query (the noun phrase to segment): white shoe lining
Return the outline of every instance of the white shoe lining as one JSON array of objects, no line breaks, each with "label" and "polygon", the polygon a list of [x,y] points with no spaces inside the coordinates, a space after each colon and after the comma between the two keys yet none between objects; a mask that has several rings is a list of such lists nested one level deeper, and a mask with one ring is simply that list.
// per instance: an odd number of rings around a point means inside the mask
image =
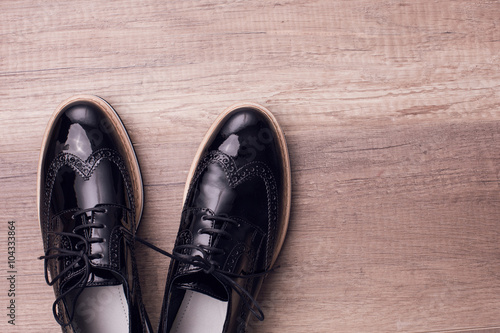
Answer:
[{"label": "white shoe lining", "polygon": [[201,293],[194,291],[186,291],[185,295],[181,304],[180,308],[174,321],[170,333],[221,333],[223,329],[224,323],[226,318],[228,303],[227,301],[221,301]]},{"label": "white shoe lining", "polygon": [[88,333],[86,332],[97,333],[129,333],[129,315],[128,306],[124,292],[123,285],[109,286],[86,287],[78,298],[73,321],[73,325],[77,332]]}]

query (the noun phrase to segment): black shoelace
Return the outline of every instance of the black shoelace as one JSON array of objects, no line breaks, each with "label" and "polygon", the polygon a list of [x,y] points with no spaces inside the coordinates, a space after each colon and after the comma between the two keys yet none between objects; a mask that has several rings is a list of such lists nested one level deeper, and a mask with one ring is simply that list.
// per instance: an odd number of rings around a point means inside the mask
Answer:
[{"label": "black shoelace", "polygon": [[[77,226],[72,232],[48,232],[62,237],[76,238],[78,241],[73,251],[54,246],[47,249],[44,256],[38,258],[44,260],[45,280],[48,285],[52,286],[61,279],[71,270],[76,267],[81,266],[77,275],[81,275],[78,281],[55,299],[52,309],[54,317],[58,324],[64,327],[70,325],[74,317],[77,301],[87,284],[91,271],[90,260],[102,258],[102,254],[88,254],[91,244],[105,241],[101,238],[87,238],[76,233],[88,231],[93,228],[105,228],[102,224],[89,223]],[[159,253],[179,262],[201,268],[204,273],[212,275],[222,283],[230,287],[244,300],[244,304],[255,317],[260,321],[264,320],[264,314],[259,304],[246,289],[232,279],[237,278],[242,278],[246,279],[264,276],[275,269],[273,268],[257,273],[241,275],[221,270],[219,266],[207,258],[212,254],[223,254],[223,250],[211,246],[187,244],[175,246],[171,254],[161,249],[149,242],[134,235],[127,230],[122,230],[134,237],[134,239]],[[73,262],[65,267],[59,274],[50,280],[48,269],[48,262],[52,259],[58,259],[67,257],[74,258]],[[78,288],[77,293],[73,299],[71,311],[66,322],[59,317],[58,310],[64,298]],[[215,228],[203,228],[197,231],[206,234],[217,235],[230,239],[231,235],[227,231]],[[217,216],[205,215],[202,219],[225,222],[239,226],[238,222],[224,216]],[[106,209],[98,207],[79,210],[71,217],[74,219],[88,212],[106,212]],[[203,255],[193,255],[185,254],[186,250],[198,250]]]},{"label": "black shoelace", "polygon": [[[87,284],[90,273],[90,260],[102,258],[102,254],[93,254],[89,255],[90,245],[94,243],[104,242],[103,238],[87,238],[77,233],[78,232],[82,233],[89,232],[93,229],[104,228],[103,224],[90,223],[80,225],[74,228],[73,232],[48,232],[51,234],[62,237],[76,238],[77,242],[74,250],[70,250],[54,246],[47,249],[44,256],[39,257],[40,260],[44,260],[45,280],[48,285],[53,286],[59,280],[65,277],[68,272],[75,268],[79,268],[78,272],[75,276],[80,275],[78,282],[74,284],[63,293],[57,297],[53,304],[52,309],[54,317],[58,324],[64,327],[70,325],[73,320],[75,312],[77,299],[83,291]],[[56,276],[49,280],[48,264],[49,260],[53,259],[68,258],[74,258],[72,263],[68,265]],[[77,289],[79,288],[77,293],[72,302],[72,310],[66,322],[61,319],[58,314],[58,310],[64,298],[70,293]],[[90,211],[92,215],[96,212],[106,213],[106,209],[97,207],[79,210],[73,214],[72,219],[74,219]]]},{"label": "black shoelace", "polygon": [[[259,304],[246,289],[233,280],[235,278],[241,278],[248,279],[263,276],[274,270],[274,268],[257,273],[241,275],[221,270],[217,264],[209,260],[208,257],[211,254],[223,254],[223,250],[214,247],[203,245],[186,244],[176,246],[171,253],[163,250],[150,243],[145,240],[135,236],[135,240],[143,244],[157,252],[181,263],[201,268],[204,273],[212,275],[222,283],[234,290],[244,301],[245,305],[258,320],[264,321],[264,314]],[[201,228],[197,233],[217,235],[231,239],[231,234],[224,230],[213,228]],[[221,222],[225,222],[239,226],[238,222],[227,217],[223,216],[218,216],[206,215],[201,218],[208,220],[212,220]],[[186,250],[198,250],[202,255],[191,255],[183,253]]]}]

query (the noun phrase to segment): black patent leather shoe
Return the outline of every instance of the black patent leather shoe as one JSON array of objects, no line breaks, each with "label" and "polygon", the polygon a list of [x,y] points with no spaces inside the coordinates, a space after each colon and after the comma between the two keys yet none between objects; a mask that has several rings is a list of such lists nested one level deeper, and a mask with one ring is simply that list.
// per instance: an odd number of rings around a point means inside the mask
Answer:
[{"label": "black patent leather shoe", "polygon": [[187,180],[180,226],[172,256],[172,261],[169,270],[160,321],[159,333],[203,333],[244,332],[251,313],[263,321],[263,315],[256,298],[264,278],[275,262],[284,240],[288,223],[291,193],[290,166],[284,135],[271,113],[262,106],[248,103],[231,107],[221,114],[204,138],[193,163]]},{"label": "black patent leather shoe", "polygon": [[76,96],[62,103],[49,122],[43,141],[38,170],[38,208],[44,248],[45,274],[47,283],[53,286],[56,298],[53,307],[54,316],[64,332],[101,333],[123,333],[152,332],[141,297],[137,270],[134,253],[134,236],[142,213],[143,201],[143,191],[140,170],[131,142],[121,121],[110,105],[96,96]]}]

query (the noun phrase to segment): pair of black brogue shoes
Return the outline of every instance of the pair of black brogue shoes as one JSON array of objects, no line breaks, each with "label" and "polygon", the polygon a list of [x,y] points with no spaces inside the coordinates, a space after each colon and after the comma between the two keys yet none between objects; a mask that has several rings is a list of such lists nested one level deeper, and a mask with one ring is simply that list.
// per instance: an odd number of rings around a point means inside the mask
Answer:
[{"label": "pair of black brogue shoes", "polygon": [[113,108],[101,98],[93,96],[76,96],[61,104],[50,120],[42,145],[38,174],[38,208],[44,248],[45,277],[48,284],[53,286],[56,298],[52,308],[55,318],[64,332],[103,333],[153,332],[142,301],[134,248],[140,242],[172,258],[168,273],[159,327],[161,333],[202,333],[243,332],[252,314],[262,321],[263,315],[256,298],[265,276],[272,268],[283,243],[288,223],[291,193],[290,166],[284,135],[272,114],[260,105],[248,103],[229,108],[215,121],[203,140],[193,162],[186,184],[180,226],[172,253],[168,253],[136,236],[144,203],[142,178],[134,150],[125,128]]}]

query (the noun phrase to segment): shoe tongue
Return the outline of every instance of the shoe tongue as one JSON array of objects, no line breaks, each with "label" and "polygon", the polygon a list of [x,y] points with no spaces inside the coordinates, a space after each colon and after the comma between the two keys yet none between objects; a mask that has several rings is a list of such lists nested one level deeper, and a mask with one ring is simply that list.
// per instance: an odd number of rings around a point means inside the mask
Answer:
[{"label": "shoe tongue", "polygon": [[[102,286],[119,285],[125,283],[124,279],[116,272],[109,269],[103,268],[97,268],[90,266],[90,273],[88,277],[86,287]],[[82,274],[78,274],[70,278],[64,280],[61,284],[61,293],[64,293],[66,290],[79,283],[80,279],[82,278]]]},{"label": "shoe tongue", "polygon": [[179,276],[174,280],[173,286],[179,289],[195,291],[204,294],[222,301],[228,301],[228,292],[226,288],[217,278],[210,274],[207,274],[202,271],[197,272],[189,273]]},{"label": "shoe tongue", "polygon": [[92,268],[89,277],[87,281],[87,285],[92,286],[111,285],[115,285],[123,283],[122,278],[114,271],[109,269],[103,268]]},{"label": "shoe tongue", "polygon": [[[208,210],[212,211],[215,215],[228,212],[235,198],[235,190],[229,186],[227,176],[222,167],[217,164],[210,164],[205,171],[203,175],[197,192],[194,198],[194,207],[203,207]],[[195,291],[209,296],[222,301],[228,301],[229,297],[229,292],[226,286],[222,283],[213,275],[204,273],[201,269],[191,266],[185,270],[182,270],[173,281],[173,286],[179,289]],[[186,220],[192,223],[194,230],[205,228],[220,227],[217,223],[210,220],[202,220],[207,210],[198,210],[196,211],[187,212]],[[212,237],[207,234],[203,234],[197,233],[192,242],[197,245],[201,244],[211,246],[213,241]],[[202,255],[196,250],[192,250],[191,255]]]}]

